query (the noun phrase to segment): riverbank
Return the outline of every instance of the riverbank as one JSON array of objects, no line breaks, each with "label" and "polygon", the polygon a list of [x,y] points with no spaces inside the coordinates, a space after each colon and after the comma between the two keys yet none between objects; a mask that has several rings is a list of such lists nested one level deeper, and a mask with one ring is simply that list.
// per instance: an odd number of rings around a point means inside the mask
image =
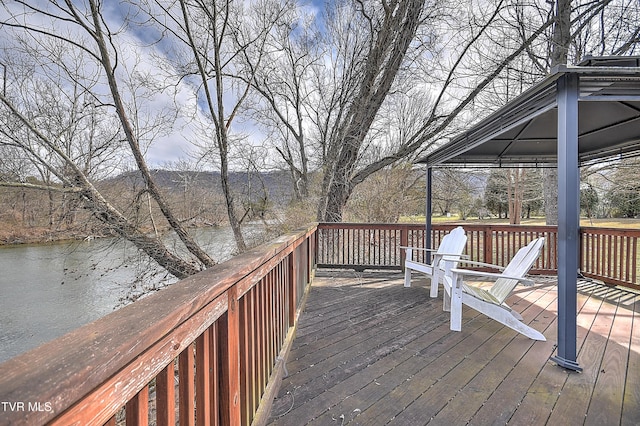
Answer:
[{"label": "riverbank", "polygon": [[70,241],[76,241],[111,236],[111,234],[103,229],[86,229],[88,227],[63,229],[52,229],[48,227],[40,227],[36,226],[30,227],[7,227],[5,223],[5,226],[0,226],[0,246],[8,245],[31,244],[37,244]]},{"label": "riverbank", "polygon": [[83,240],[88,236],[75,231],[65,230],[53,230],[45,228],[32,227],[34,228],[22,229],[0,229],[0,245],[7,245],[30,244],[57,242],[76,240]]}]

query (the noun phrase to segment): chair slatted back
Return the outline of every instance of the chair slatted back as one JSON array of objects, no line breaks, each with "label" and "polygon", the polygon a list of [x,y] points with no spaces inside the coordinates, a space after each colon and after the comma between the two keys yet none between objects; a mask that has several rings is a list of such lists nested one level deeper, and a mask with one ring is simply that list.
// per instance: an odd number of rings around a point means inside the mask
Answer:
[{"label": "chair slatted back", "polygon": [[[439,254],[458,254],[458,255],[462,254],[466,245],[467,239],[466,233],[462,227],[458,226],[451,231],[451,232],[444,236],[436,253]],[[459,257],[455,258],[445,256],[440,261],[438,267],[445,270],[445,262],[451,262],[451,268],[457,267],[459,261]]]},{"label": "chair slatted back", "polygon": [[[539,238],[531,241],[527,246],[521,248],[512,259],[502,273],[509,276],[518,277],[524,277],[531,268],[540,254],[544,243],[544,238]],[[518,283],[516,279],[499,278],[488,291],[492,295],[502,304]]]}]

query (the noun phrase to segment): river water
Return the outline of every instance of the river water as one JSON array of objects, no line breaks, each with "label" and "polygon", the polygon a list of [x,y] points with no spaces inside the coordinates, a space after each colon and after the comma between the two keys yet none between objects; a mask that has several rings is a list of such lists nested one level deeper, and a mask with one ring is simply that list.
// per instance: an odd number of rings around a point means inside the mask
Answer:
[{"label": "river water", "polygon": [[[174,279],[157,270],[154,264],[140,255],[129,242],[107,238],[81,242],[10,246],[0,247],[0,363],[10,358],[99,318],[122,306],[135,295],[146,289],[171,283]],[[226,227],[198,231],[197,239],[216,260],[225,260],[232,256],[236,246],[231,231]],[[254,236],[260,232],[255,227],[248,232]]]}]

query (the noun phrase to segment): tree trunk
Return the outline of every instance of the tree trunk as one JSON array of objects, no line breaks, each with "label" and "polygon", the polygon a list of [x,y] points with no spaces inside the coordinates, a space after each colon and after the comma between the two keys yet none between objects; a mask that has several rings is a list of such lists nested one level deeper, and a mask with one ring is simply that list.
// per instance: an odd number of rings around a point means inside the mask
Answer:
[{"label": "tree trunk", "polygon": [[547,168],[543,170],[544,202],[546,222],[547,225],[558,225],[558,173],[556,168]]},{"label": "tree trunk", "polygon": [[242,235],[240,222],[235,211],[234,201],[229,181],[227,157],[226,155],[221,155],[221,184],[225,198],[228,217],[231,226],[238,251],[242,252],[246,251],[246,244]]},{"label": "tree trunk", "polygon": [[90,2],[95,31],[94,37],[100,52],[100,60],[107,78],[117,114],[121,123],[138,168],[141,173],[150,194],[156,202],[169,224],[188,250],[192,254],[206,267],[212,266],[216,263],[195,241],[184,228],[177,219],[162,196],[153,179],[147,165],[123,103],[117,83],[115,73],[102,29],[103,18],[95,1]]},{"label": "tree trunk", "polygon": [[[568,51],[571,40],[571,0],[558,0],[552,38],[551,67],[562,64],[567,64]],[[558,173],[556,168],[552,169],[544,169],[543,174],[545,216],[547,225],[558,225],[558,207],[557,203],[558,193]]]},{"label": "tree trunk", "polygon": [[405,55],[416,32],[425,0],[407,1],[396,0],[385,5],[383,19],[375,34],[371,34],[372,40],[363,70],[363,75],[358,92],[331,142],[334,154],[329,159],[331,165],[325,172],[323,184],[322,198],[319,205],[318,220],[336,222],[342,220],[343,210],[353,190],[351,179],[361,146],[377,114],[391,87]]},{"label": "tree trunk", "polygon": [[510,224],[520,224],[521,222],[524,187],[525,169],[517,168],[519,169],[509,169],[507,176],[507,185],[508,201]]},{"label": "tree trunk", "polygon": [[196,265],[178,257],[166,249],[165,245],[161,242],[159,238],[153,238],[148,236],[142,232],[125,217],[107,202],[84,177],[77,178],[81,183],[82,190],[81,194],[85,204],[90,211],[100,220],[106,224],[120,236],[130,241],[138,248],[144,252],[166,270],[177,278],[181,279],[201,271]]}]

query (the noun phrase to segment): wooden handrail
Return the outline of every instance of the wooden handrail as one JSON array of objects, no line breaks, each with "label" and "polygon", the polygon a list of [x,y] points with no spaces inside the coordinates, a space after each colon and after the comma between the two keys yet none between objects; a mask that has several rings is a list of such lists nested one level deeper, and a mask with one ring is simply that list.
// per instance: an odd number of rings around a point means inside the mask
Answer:
[{"label": "wooden handrail", "polygon": [[[292,338],[291,328],[301,305],[301,294],[307,289],[315,263],[315,225],[250,251],[184,280],[0,365],[0,424],[20,424],[33,425],[46,423],[67,425],[114,424],[125,406],[126,424],[145,424],[149,414],[149,396],[152,392],[158,424],[173,424],[176,408],[183,424],[193,424],[195,418],[201,424],[251,424],[270,377],[274,373],[280,352]],[[240,363],[251,369],[250,376],[240,372]],[[177,376],[179,384],[176,393],[173,386]]]}]

